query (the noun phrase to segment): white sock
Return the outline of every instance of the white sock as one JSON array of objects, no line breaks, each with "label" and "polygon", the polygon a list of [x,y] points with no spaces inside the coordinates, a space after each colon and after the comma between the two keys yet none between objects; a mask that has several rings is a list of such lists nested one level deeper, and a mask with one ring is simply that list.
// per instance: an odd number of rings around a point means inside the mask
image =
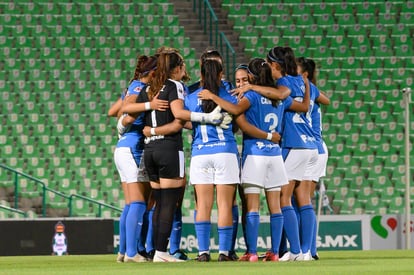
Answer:
[{"label": "white sock", "polygon": [[219,254],[224,254],[222,255],[228,256],[229,252],[230,251],[219,251]]},{"label": "white sock", "polygon": [[198,255],[201,255],[205,253],[208,254],[210,254],[209,251],[200,251]]}]

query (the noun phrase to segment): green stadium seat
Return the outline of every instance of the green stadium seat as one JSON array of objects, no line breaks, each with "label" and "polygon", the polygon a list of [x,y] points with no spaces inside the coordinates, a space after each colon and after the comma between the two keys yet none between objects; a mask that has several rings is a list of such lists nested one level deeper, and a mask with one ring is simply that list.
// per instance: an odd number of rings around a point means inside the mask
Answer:
[{"label": "green stadium seat", "polygon": [[392,199],[389,205],[389,212],[392,214],[401,214],[405,213],[405,204],[403,199],[401,196],[397,196]]},{"label": "green stadium seat", "polygon": [[374,197],[369,198],[366,204],[365,205],[365,213],[368,214],[375,214],[377,213],[383,215],[387,214],[387,207],[389,206],[378,197],[376,196],[372,196]]},{"label": "green stadium seat", "polygon": [[364,206],[361,202],[357,201],[354,204],[352,209],[351,210],[351,214],[359,215],[364,214]]}]

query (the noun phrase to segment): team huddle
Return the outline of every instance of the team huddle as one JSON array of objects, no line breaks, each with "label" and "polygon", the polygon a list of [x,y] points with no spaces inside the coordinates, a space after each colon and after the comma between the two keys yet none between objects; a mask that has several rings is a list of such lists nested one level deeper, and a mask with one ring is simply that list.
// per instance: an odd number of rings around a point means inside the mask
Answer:
[{"label": "team huddle", "polygon": [[[235,69],[236,88],[229,82],[223,79],[223,59],[217,50],[207,50],[200,56],[200,80],[189,86],[184,85],[188,80],[185,62],[177,49],[162,47],[152,56],[139,56],[133,79],[118,101],[111,106],[108,115],[118,117],[117,127],[119,138],[114,154],[115,163],[119,173],[125,198],[125,206],[120,218],[120,244],[117,262],[183,262],[190,259],[180,248],[182,218],[181,207],[187,182],[185,172],[185,157],[191,158],[188,181],[195,191],[194,225],[198,244],[197,261],[204,262],[210,261],[211,212],[216,199],[218,214],[217,226],[219,243],[218,261],[307,261],[318,259],[316,248],[316,218],[311,199],[317,182],[325,173],[328,153],[321,134],[321,117],[320,104],[329,104],[329,99],[315,87],[316,66],[312,60],[302,57],[296,58],[291,47],[273,47],[264,58],[252,58],[248,64],[241,64]],[[270,216],[271,248],[263,255],[257,255],[257,243],[260,221],[259,211],[262,191],[265,195]],[[238,196],[241,202],[241,223],[247,251],[240,258],[234,253],[239,221]],[[191,156],[184,156],[182,132],[183,128],[192,130]],[[235,135],[239,131],[243,134],[242,149],[239,153]]]}]

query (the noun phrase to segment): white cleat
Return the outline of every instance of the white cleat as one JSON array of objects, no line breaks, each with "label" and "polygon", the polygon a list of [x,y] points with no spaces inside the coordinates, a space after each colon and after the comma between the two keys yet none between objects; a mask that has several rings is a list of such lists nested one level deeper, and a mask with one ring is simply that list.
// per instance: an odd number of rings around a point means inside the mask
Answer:
[{"label": "white cleat", "polygon": [[314,260],[311,254],[310,249],[308,252],[303,254],[303,261],[310,261]]},{"label": "white cleat", "polygon": [[178,259],[166,252],[156,251],[154,255],[153,262],[185,262],[184,260]]},{"label": "white cleat", "polygon": [[120,263],[124,262],[124,259],[125,255],[120,253],[121,252],[118,252],[116,260],[119,264]]},{"label": "white cleat", "polygon": [[303,254],[300,252],[299,254],[295,254],[291,253],[290,256],[291,254],[291,259],[289,260],[294,261],[303,261],[304,257],[303,259]]},{"label": "white cleat", "polygon": [[146,262],[147,260],[147,259],[139,254],[137,254],[133,257],[130,257],[126,255],[125,255],[124,260],[125,264],[127,262],[135,262],[137,263],[142,262]]},{"label": "white cleat", "polygon": [[299,254],[295,254],[290,252],[286,252],[280,259],[279,257],[279,261],[283,262],[292,261],[303,261],[303,254],[300,252]]}]

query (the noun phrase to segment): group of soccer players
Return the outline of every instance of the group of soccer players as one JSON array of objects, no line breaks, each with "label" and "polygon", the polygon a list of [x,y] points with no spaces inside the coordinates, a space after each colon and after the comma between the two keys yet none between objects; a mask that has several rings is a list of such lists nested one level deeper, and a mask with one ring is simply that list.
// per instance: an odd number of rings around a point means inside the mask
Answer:
[{"label": "group of soccer players", "polygon": [[[119,138],[114,154],[115,161],[121,180],[126,203],[120,218],[120,246],[117,262],[141,262],[149,260],[156,262],[182,262],[189,259],[179,247],[181,236],[181,206],[186,185],[185,158],[191,158],[188,181],[195,191],[194,223],[198,244],[197,262],[210,261],[211,212],[216,198],[218,213],[219,261],[287,261],[310,260],[317,259],[316,244],[316,219],[311,200],[315,186],[321,176],[325,175],[327,151],[321,136],[321,120],[319,104],[329,104],[329,99],[315,87],[315,62],[306,58],[296,58],[291,47],[273,47],[264,58],[254,58],[236,68],[235,75],[237,88],[223,78],[223,59],[217,50],[206,50],[200,57],[200,80],[187,87],[184,83],[188,78],[184,61],[178,50],[164,47],[157,50],[154,56],[139,56],[133,80],[117,102],[111,108],[108,114],[117,117]],[[265,194],[270,216],[271,248],[263,255],[259,256],[257,252],[257,242],[260,219],[259,214],[261,192]],[[247,251],[239,258],[234,252],[239,220],[237,189],[242,207],[242,225]],[[191,156],[183,156],[182,128],[192,129]],[[239,130],[243,135],[242,153],[238,151],[235,134]]]}]

